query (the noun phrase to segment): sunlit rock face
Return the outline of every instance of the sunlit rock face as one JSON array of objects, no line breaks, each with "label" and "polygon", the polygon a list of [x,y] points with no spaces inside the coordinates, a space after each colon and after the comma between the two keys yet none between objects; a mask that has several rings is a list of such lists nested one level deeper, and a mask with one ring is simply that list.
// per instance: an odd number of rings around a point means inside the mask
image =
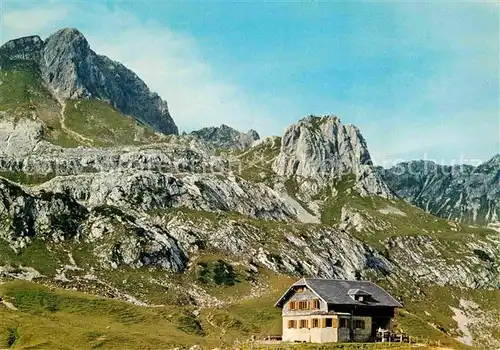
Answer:
[{"label": "sunlit rock face", "polygon": [[378,195],[384,197],[391,197],[391,192],[373,169],[372,162],[366,143],[359,130],[355,126],[342,124],[339,118],[332,116],[317,117],[309,116],[288,127],[282,139],[280,152],[272,168],[277,174],[287,177],[299,177],[314,180],[321,184],[327,183],[332,179],[348,174],[354,175],[356,179],[356,188],[363,195]]}]

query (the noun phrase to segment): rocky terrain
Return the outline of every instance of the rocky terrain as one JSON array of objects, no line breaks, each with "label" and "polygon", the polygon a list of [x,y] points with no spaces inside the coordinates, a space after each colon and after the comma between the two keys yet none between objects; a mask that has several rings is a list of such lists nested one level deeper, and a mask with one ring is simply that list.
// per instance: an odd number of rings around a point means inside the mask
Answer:
[{"label": "rocky terrain", "polygon": [[331,181],[332,178],[338,178],[346,174],[353,174],[356,179],[356,189],[362,195],[376,195],[387,198],[391,197],[391,193],[378,174],[374,170],[371,158],[365,140],[357,128],[352,125],[343,125],[336,116],[327,116],[321,117],[309,116],[290,126],[286,130],[281,142],[281,147],[279,155],[273,165],[273,170],[279,175],[286,177],[296,177],[300,181],[304,179],[301,188],[305,193],[308,189],[314,194]]},{"label": "rocky terrain", "polygon": [[417,161],[402,163],[388,169],[381,169],[382,177],[392,191],[400,197],[432,214],[451,220],[482,225],[498,222],[500,218],[500,155],[497,155],[476,167],[467,165],[445,166],[428,161]]},{"label": "rocky terrain", "polygon": [[226,125],[223,124],[219,127],[211,127],[203,128],[199,130],[191,132],[190,135],[194,136],[212,144],[217,147],[225,149],[238,149],[240,150],[245,149],[251,146],[253,142],[259,140],[260,138],[259,134],[254,130],[250,130],[246,133],[240,132]]},{"label": "rocky terrain", "polygon": [[[226,126],[208,128],[186,135],[160,135],[130,119],[115,98],[123,86],[121,80],[109,80],[101,63],[108,60],[92,53],[80,33],[63,29],[44,41],[36,37],[13,40],[0,50],[2,56],[0,108],[0,282],[20,278],[49,286],[119,299],[144,307],[167,308],[158,321],[176,312],[187,316],[175,330],[190,337],[184,345],[205,340],[211,329],[221,340],[266,333],[264,322],[230,310],[244,302],[254,302],[251,314],[267,315],[266,321],[279,323],[279,314],[268,315],[276,295],[282,294],[283,284],[304,275],[335,278],[370,279],[389,289],[406,306],[397,319],[398,325],[415,336],[423,335],[456,347],[465,341],[485,350],[499,346],[499,334],[494,320],[498,318],[500,234],[481,225],[498,218],[498,158],[458,175],[439,176],[427,169],[400,175],[394,169],[382,170],[373,166],[366,142],[357,127],[342,124],[336,116],[307,116],[287,128],[283,136],[258,139],[256,132],[241,133]],[[165,120],[164,129],[152,119],[145,123],[164,133],[176,133],[165,106],[147,110]],[[39,67],[39,60],[47,54],[59,68]],[[88,79],[63,79],[61,75],[77,77],[88,68],[93,72]],[[82,103],[107,97],[113,106]],[[464,314],[471,315],[467,325],[457,321]],[[80,100],[62,106],[58,98]],[[97,120],[102,122],[102,129],[92,129]],[[28,305],[45,305],[44,299]],[[17,296],[18,306],[27,299]],[[36,62],[35,70],[25,62]],[[103,130],[111,130],[104,139]],[[115,69],[126,69],[114,63]]]}]

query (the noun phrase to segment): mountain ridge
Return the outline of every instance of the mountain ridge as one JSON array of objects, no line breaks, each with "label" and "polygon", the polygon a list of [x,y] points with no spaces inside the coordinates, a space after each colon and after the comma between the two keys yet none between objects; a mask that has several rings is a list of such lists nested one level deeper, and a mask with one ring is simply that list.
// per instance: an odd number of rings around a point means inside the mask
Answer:
[{"label": "mountain ridge", "polygon": [[[25,62],[2,62],[0,98],[0,289],[19,310],[17,315],[0,308],[0,347],[3,343],[3,334],[15,334],[19,346],[32,346],[23,316],[42,325],[67,314],[63,312],[75,301],[79,313],[84,305],[101,311],[110,300],[82,301],[81,296],[71,298],[59,289],[72,289],[136,304],[137,308],[115,303],[103,312],[129,325],[156,326],[155,322],[144,316],[146,312],[169,330],[163,339],[155,339],[155,348],[215,343],[212,338],[226,342],[269,334],[269,327],[279,333],[281,318],[271,305],[291,280],[304,275],[331,278],[372,280],[403,301],[406,308],[396,315],[397,326],[412,336],[429,337],[453,348],[470,349],[458,342],[464,334],[456,315],[467,315],[475,347],[492,348],[500,346],[495,320],[500,316],[498,303],[500,236],[493,230],[434,216],[396,196],[383,177],[391,175],[407,189],[413,178],[383,172],[373,165],[366,141],[357,127],[343,124],[337,116],[306,116],[287,128],[282,137],[271,137],[256,141],[254,133],[245,134],[225,126],[202,129],[198,134],[158,136],[127,119],[111,104],[95,99],[64,99],[64,109],[41,85],[39,73],[49,80],[76,68],[68,57],[82,58],[78,50],[89,51],[77,33],[59,33],[66,46],[54,43],[63,56],[52,58],[57,64],[43,73]],[[121,348],[125,338],[138,345],[139,335],[127,331],[113,339],[116,323],[111,322],[96,330],[93,322],[70,336],[88,347],[105,338],[104,344]],[[11,45],[20,58],[30,58],[43,45],[33,37]],[[484,165],[472,183],[488,179],[494,185],[497,157]],[[63,125],[90,140],[85,144],[53,137],[64,134]],[[52,83],[74,97],[86,96],[81,84]],[[426,176],[448,188],[449,178],[435,178],[426,173],[409,174],[426,184]],[[40,343],[49,344],[62,336],[53,329],[47,334],[39,332]],[[50,288],[11,281],[23,278]],[[145,333],[143,342],[149,346],[152,338]],[[407,190],[412,194],[421,192],[418,186]],[[482,187],[491,193],[496,198],[495,188]],[[65,40],[71,34],[76,41]],[[103,84],[111,89],[108,79]]]},{"label": "mountain ridge", "polygon": [[241,132],[231,127],[224,124],[219,125],[221,126],[213,127],[205,127],[201,129],[190,132],[189,135],[191,135],[201,139],[223,149],[237,149],[242,150],[250,147],[254,141],[261,139],[259,135],[256,131],[252,129],[246,132]]},{"label": "mountain ridge", "polygon": [[54,33],[44,41],[38,36],[30,36],[12,40],[3,45],[0,49],[3,60],[31,60],[38,64],[44,81],[54,94],[60,99],[66,99],[93,98],[108,101],[125,115],[129,115],[165,134],[178,134],[178,129],[169,113],[167,103],[160,98],[156,93],[151,92],[144,82],[134,73],[119,63],[111,60],[105,56],[97,55],[91,48],[85,37],[77,30],[73,28],[65,28]]},{"label": "mountain ridge", "polygon": [[477,166],[465,165],[440,165],[430,161],[413,161],[400,163],[389,169],[378,168],[384,180],[393,191],[400,197],[435,215],[460,222],[466,222],[474,224],[486,225],[491,222],[497,222],[500,218],[500,155],[496,154],[490,159]]}]

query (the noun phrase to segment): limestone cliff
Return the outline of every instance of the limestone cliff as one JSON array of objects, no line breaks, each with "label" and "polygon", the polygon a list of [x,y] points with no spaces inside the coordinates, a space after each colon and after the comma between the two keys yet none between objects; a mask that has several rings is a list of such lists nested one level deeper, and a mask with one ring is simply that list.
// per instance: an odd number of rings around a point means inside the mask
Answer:
[{"label": "limestone cliff", "polygon": [[107,101],[122,113],[130,116],[164,134],[177,134],[178,130],[168,110],[167,103],[155,93],[151,92],[144,82],[134,73],[121,64],[92,51],[86,38],[77,29],[68,28],[57,31],[43,42],[38,36],[33,36],[11,40],[0,48],[0,54],[2,61],[15,60],[27,60],[36,62],[38,66],[44,81],[51,89],[58,99],[96,99]]},{"label": "limestone cliff", "polygon": [[460,222],[471,223],[486,225],[500,220],[500,155],[497,155],[476,167],[468,165],[444,166],[428,161],[417,161],[401,163],[389,169],[380,169],[382,175],[387,184],[397,195],[435,215]]},{"label": "limestone cliff", "polygon": [[342,124],[339,118],[334,116],[327,116],[321,117],[309,116],[288,127],[282,139],[280,152],[272,168],[277,174],[287,177],[296,177],[313,180],[322,185],[330,183],[332,179],[339,178],[347,174],[355,175],[357,190],[363,195],[376,195],[388,198],[392,196],[390,191],[380,177],[374,170],[369,152],[364,138],[355,126]]}]

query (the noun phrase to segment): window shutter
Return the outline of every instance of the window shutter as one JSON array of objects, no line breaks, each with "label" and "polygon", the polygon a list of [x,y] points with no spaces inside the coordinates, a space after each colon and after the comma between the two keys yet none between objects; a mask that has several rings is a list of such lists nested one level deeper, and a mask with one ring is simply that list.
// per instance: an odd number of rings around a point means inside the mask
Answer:
[{"label": "window shutter", "polygon": [[321,320],[322,326],[321,328],[326,328],[326,319],[324,318]]},{"label": "window shutter", "polygon": [[334,318],[332,321],[332,328],[337,328],[338,322],[337,318]]}]

